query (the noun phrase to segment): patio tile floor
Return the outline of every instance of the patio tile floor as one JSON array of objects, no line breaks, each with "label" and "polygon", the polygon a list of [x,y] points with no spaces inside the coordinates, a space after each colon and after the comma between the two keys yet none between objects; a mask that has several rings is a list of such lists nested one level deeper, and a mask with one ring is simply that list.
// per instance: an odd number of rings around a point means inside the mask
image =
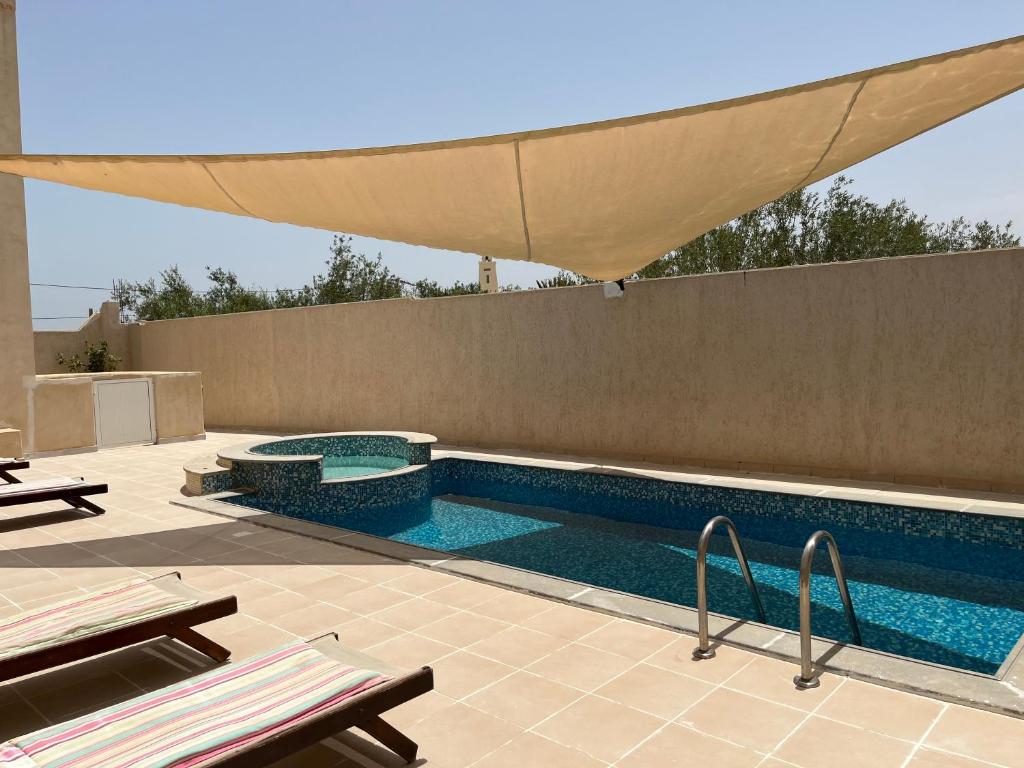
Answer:
[{"label": "patio tile floor", "polygon": [[[201,630],[232,649],[237,659],[293,639],[337,631],[344,643],[401,666],[435,665],[437,690],[392,712],[388,719],[420,743],[424,765],[439,768],[503,768],[545,766],[568,768],[701,766],[767,768],[863,765],[920,768],[1024,768],[1024,722],[829,675],[817,690],[798,692],[792,687],[793,665],[724,647],[713,661],[692,662],[693,638],[326,543],[170,505],[183,486],[182,464],[253,436],[212,431],[206,441],[126,448],[34,460],[24,479],[70,474],[109,483],[105,517],[91,518],[63,511],[58,503],[0,513],[0,617],[128,578],[180,570],[186,582],[205,591],[238,595],[240,614],[204,626]],[[0,685],[0,739],[15,736],[192,676],[211,667],[211,661],[171,640],[161,640]],[[338,736],[281,762],[280,766],[348,767],[398,764],[357,733]]]}]

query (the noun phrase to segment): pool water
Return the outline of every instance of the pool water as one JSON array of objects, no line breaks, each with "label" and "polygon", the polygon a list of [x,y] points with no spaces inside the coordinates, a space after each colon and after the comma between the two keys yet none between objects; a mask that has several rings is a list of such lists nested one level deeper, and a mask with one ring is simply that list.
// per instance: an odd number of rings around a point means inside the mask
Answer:
[{"label": "pool water", "polygon": [[[631,478],[610,478],[592,474],[447,459],[448,463],[434,462],[433,494],[403,505],[348,508],[327,497],[289,498],[237,496],[231,502],[394,540],[686,606],[695,606],[696,543],[703,525],[715,514],[729,514],[737,526],[771,626],[798,630],[799,565],[803,543],[814,529],[827,528],[838,540],[865,647],[989,675],[996,673],[1024,631],[1024,549],[1014,546],[1017,523],[921,510]],[[731,617],[756,621],[756,614],[724,529],[711,540],[708,559],[709,610]],[[812,626],[815,635],[849,642],[849,631],[826,551],[819,549],[812,578]],[[972,537],[984,526],[993,526],[995,543],[973,543],[953,532],[930,532],[948,520],[950,527],[967,526]],[[899,524],[878,523],[888,515]]]},{"label": "pool water", "polygon": [[352,456],[323,456],[323,478],[326,480],[355,477],[381,473],[408,466],[408,461],[396,457],[367,455],[356,455]]}]

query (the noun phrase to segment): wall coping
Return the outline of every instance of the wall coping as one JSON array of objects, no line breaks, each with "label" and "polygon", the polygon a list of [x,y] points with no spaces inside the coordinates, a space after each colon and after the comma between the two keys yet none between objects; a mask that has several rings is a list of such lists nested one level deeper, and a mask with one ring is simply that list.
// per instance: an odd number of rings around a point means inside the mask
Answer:
[{"label": "wall coping", "polygon": [[315,462],[323,459],[323,454],[293,455],[258,454],[251,452],[253,448],[267,444],[313,438],[383,436],[400,438],[411,444],[434,444],[438,441],[436,436],[424,433],[397,431],[368,431],[355,431],[305,434],[266,438],[222,449],[217,455],[219,459],[235,462],[280,463]]},{"label": "wall coping", "polygon": [[100,380],[144,378],[195,376],[201,376],[201,371],[110,371],[108,372],[83,372],[52,374],[36,374],[36,381],[43,380],[63,381],[71,379],[87,379]]}]

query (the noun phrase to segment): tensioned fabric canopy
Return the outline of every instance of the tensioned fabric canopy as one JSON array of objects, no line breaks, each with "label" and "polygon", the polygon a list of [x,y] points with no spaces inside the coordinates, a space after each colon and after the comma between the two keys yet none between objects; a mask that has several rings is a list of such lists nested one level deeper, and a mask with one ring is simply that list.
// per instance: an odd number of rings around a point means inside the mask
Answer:
[{"label": "tensioned fabric canopy", "polygon": [[0,172],[216,211],[501,258],[542,262],[605,280],[626,276],[681,244],[768,201],[833,174],[941,124],[1024,87],[1024,36],[771,92],[687,108],[580,125],[479,138],[392,147],[278,154],[129,156],[0,155]]}]

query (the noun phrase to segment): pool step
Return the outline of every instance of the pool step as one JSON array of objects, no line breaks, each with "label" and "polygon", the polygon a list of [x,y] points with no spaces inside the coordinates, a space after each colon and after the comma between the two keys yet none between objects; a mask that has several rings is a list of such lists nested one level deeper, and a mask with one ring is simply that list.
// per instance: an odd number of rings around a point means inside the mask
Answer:
[{"label": "pool step", "polygon": [[185,490],[188,495],[199,496],[229,490],[232,485],[232,476],[230,462],[225,460],[228,466],[224,466],[219,459],[200,459],[186,463],[183,468],[185,473]]}]

